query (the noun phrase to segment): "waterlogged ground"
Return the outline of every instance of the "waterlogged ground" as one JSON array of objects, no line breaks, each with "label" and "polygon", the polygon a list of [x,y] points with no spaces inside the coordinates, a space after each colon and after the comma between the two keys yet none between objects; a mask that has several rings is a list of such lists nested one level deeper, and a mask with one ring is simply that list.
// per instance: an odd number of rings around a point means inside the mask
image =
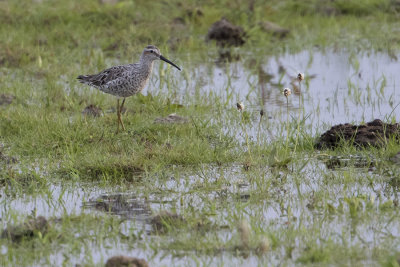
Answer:
[{"label": "waterlogged ground", "polygon": [[[91,214],[104,219],[105,214],[117,218],[118,234],[110,240],[84,241],[86,233],[81,229],[72,229],[76,238],[85,245],[80,255],[66,259],[63,255],[67,249],[57,250],[50,253],[48,261],[53,264],[86,262],[88,258],[95,263],[104,262],[107,257],[116,254],[134,255],[146,258],[154,265],[171,264],[192,265],[199,261],[203,264],[229,265],[254,264],[275,264],[300,262],[331,261],[342,264],[362,263],[375,265],[374,254],[386,249],[398,249],[398,217],[390,211],[396,207],[397,195],[377,171],[366,168],[339,168],[331,170],[322,162],[315,159],[308,162],[299,174],[289,170],[302,168],[291,163],[288,170],[278,170],[266,167],[260,167],[253,171],[244,171],[241,167],[233,166],[221,167],[206,165],[194,171],[177,170],[145,178],[142,184],[104,189],[97,184],[76,185],[50,185],[47,191],[35,197],[17,198],[2,205],[2,219],[10,215],[10,211],[21,213],[35,209],[36,213],[50,218],[76,215]],[[165,210],[177,212],[187,219],[193,229],[187,229],[183,226],[177,232],[160,236],[154,235],[150,219],[152,213]],[[250,227],[250,243],[254,250],[243,255],[237,247],[241,243],[236,225],[239,218],[248,222]],[[269,247],[261,256],[256,253],[258,244],[264,237]],[[3,245],[2,252],[7,253],[9,248]],[[335,260],[340,254],[347,259]],[[61,222],[54,222],[54,227]],[[111,233],[101,234],[107,236]]]},{"label": "waterlogged ground", "polygon": [[[394,139],[386,140],[385,147],[356,148],[347,144],[332,150],[317,150],[314,146],[316,139],[333,125],[346,122],[358,124],[378,119],[388,123],[398,122],[400,114],[398,31],[398,5],[396,1],[373,0],[363,1],[251,1],[247,4],[225,1],[207,1],[200,7],[190,1],[146,2],[119,1],[115,4],[88,1],[56,1],[57,5],[41,1],[0,2],[1,19],[0,37],[0,266],[103,266],[111,256],[123,255],[145,259],[152,266],[257,266],[296,265],[397,266],[400,257],[399,170],[399,143]],[[161,62],[156,63],[149,84],[141,94],[127,99],[123,118],[127,130],[116,135],[116,98],[78,83],[75,78],[81,74],[94,73],[107,67],[136,61],[143,47],[150,43],[158,45],[165,56],[183,68],[182,73]],[[209,26],[223,16],[244,28],[247,38],[243,47],[222,49],[204,40]],[[259,26],[266,18],[292,31],[284,40],[265,32]],[[178,123],[168,123],[166,117],[173,113],[183,117]],[[286,86],[293,91],[287,99],[281,92]],[[300,84],[295,78],[300,71],[306,78]],[[245,105],[241,113],[235,108],[238,101]],[[225,61],[229,51],[232,61]]]},{"label": "waterlogged ground", "polygon": [[[168,85],[160,78],[166,70],[164,65],[158,69],[144,95],[168,94],[178,107],[175,111],[180,115],[187,105],[195,105],[207,98],[211,104],[210,110],[199,114],[190,113],[194,124],[204,120],[218,128],[219,135],[234,137],[229,142],[238,144],[233,149],[239,156],[232,162],[214,162],[186,167],[175,164],[146,171],[123,171],[115,184],[112,173],[95,174],[97,178],[84,182],[79,180],[79,171],[67,179],[57,178],[57,171],[49,171],[45,162],[33,164],[34,174],[33,182],[7,181],[1,192],[1,216],[4,228],[12,224],[22,223],[27,215],[48,217],[51,227],[48,242],[57,244],[49,251],[40,252],[31,259],[19,259],[15,257],[21,250],[18,245],[2,240],[1,253],[4,264],[48,264],[53,265],[90,264],[101,265],[111,256],[121,254],[144,258],[152,265],[223,265],[264,264],[268,265],[321,263],[374,265],[389,261],[400,248],[397,182],[399,168],[389,161],[387,155],[374,148],[371,155],[368,151],[348,150],[334,153],[327,151],[311,151],[293,154],[294,144],[286,144],[286,121],[289,117],[290,134],[294,142],[298,113],[306,117],[300,134],[314,136],[337,123],[352,122],[359,123],[377,118],[386,121],[396,121],[400,114],[396,100],[400,98],[396,85],[400,82],[396,76],[397,60],[381,53],[354,55],[332,52],[306,51],[299,54],[260,59],[259,67],[252,68],[244,61],[216,65],[212,58],[204,62],[192,62],[186,66],[184,72],[167,75],[173,85]],[[281,91],[283,87],[293,88],[299,84],[291,79],[299,68],[305,73],[306,79],[299,92],[290,95],[288,104]],[[177,214],[179,220],[168,221],[159,234],[152,218],[162,213]],[[24,174],[26,162],[10,163],[3,162],[3,172]],[[108,104],[99,102],[106,111],[103,117],[85,119],[100,124],[107,118],[113,119],[115,115]],[[98,97],[103,95],[74,83],[73,90]],[[237,101],[245,103],[245,113],[239,113],[234,106]],[[134,137],[134,124],[128,127],[128,136]],[[224,137],[217,137],[213,146],[217,148]],[[36,244],[32,249],[39,252],[44,245]],[[260,119],[259,112],[262,108],[266,115]],[[93,132],[100,143],[100,133]],[[127,112],[125,120],[129,121],[131,114]],[[246,133],[249,137],[251,145],[246,142]],[[299,109],[299,94],[303,100]],[[113,137],[114,142],[118,142],[118,135]],[[2,109],[12,109],[12,105]]]}]

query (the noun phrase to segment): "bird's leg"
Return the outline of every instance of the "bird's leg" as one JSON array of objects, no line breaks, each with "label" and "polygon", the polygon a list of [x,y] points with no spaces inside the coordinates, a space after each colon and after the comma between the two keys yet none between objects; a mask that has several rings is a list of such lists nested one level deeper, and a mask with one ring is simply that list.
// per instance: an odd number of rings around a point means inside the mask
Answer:
[{"label": "bird's leg", "polygon": [[125,127],[122,120],[121,115],[123,107],[125,102],[125,98],[123,98],[123,100],[119,110],[119,121],[121,124],[123,130],[125,130]]},{"label": "bird's leg", "polygon": [[117,100],[117,119],[118,117],[117,122],[117,129],[116,133],[120,132],[119,131],[120,117],[119,101],[119,97]]},{"label": "bird's leg", "polygon": [[122,112],[122,109],[124,105],[126,97],[125,99],[124,97],[122,103],[120,107],[120,112]]}]

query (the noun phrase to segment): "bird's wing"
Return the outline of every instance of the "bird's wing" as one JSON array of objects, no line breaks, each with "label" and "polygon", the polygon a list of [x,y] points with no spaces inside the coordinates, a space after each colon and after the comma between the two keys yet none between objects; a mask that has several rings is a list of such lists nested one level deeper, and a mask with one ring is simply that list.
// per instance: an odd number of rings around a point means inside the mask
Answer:
[{"label": "bird's wing", "polygon": [[91,75],[81,75],[77,78],[80,82],[97,87],[102,87],[109,83],[111,83],[121,77],[124,76],[124,72],[128,71],[129,69],[129,65],[119,65],[121,66],[116,66],[106,69],[101,72],[97,74]]}]

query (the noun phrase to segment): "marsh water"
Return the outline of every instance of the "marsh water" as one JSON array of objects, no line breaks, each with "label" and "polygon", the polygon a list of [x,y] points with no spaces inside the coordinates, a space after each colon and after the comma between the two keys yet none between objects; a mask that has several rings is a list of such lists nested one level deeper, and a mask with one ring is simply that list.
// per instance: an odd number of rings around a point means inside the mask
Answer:
[{"label": "marsh water", "polygon": [[[7,217],[8,210],[16,210],[25,214],[30,212],[47,217],[57,217],[64,214],[105,213],[126,219],[123,223],[126,235],[134,233],[145,239],[158,239],[150,234],[152,226],[149,222],[152,215],[164,210],[173,210],[179,213],[187,208],[202,209],[204,201],[214,201],[219,208],[211,211],[210,222],[217,222],[221,229],[215,233],[225,240],[231,240],[236,234],[224,229],[224,221],[234,215],[238,199],[246,206],[247,216],[256,215],[262,218],[259,223],[270,229],[286,229],[288,224],[307,229],[311,225],[319,224],[324,236],[328,238],[336,237],[335,242],[359,244],[371,247],[380,242],[379,235],[390,235],[398,239],[400,226],[398,221],[383,222],[381,217],[369,218],[367,223],[358,223],[356,228],[352,228],[352,218],[345,215],[329,217],[311,204],[314,191],[326,190],[329,201],[335,209],[347,201],[342,198],[334,199],[336,195],[352,194],[365,197],[365,205],[375,200],[382,203],[397,198],[397,193],[390,190],[385,182],[376,182],[372,188],[364,179],[379,179],[380,175],[367,168],[357,174],[352,171],[351,175],[359,175],[360,184],[345,187],[342,183],[328,180],[339,173],[347,172],[346,167],[331,168],[321,159],[312,158],[289,164],[289,168],[304,165],[301,171],[305,180],[299,181],[292,175],[272,171],[266,166],[258,171],[257,175],[263,176],[263,184],[253,183],[251,177],[240,165],[220,166],[208,164],[190,169],[171,166],[170,171],[150,176],[143,174],[146,183],[151,183],[152,193],[143,195],[141,185],[103,186],[101,182],[76,183],[72,182],[60,183],[49,183],[48,190],[38,195],[26,195],[10,198],[2,188],[0,217]],[[287,120],[288,112],[290,120],[297,120],[298,112],[304,118],[308,131],[317,136],[334,125],[349,122],[358,124],[376,119],[392,122],[400,118],[400,90],[396,87],[400,84],[399,63],[396,57],[382,52],[357,54],[345,52],[315,50],[262,58],[261,52],[243,56],[242,60],[216,64],[218,54],[210,54],[208,61],[194,60],[187,64],[182,60],[178,63],[184,67],[183,72],[174,74],[170,85],[161,80],[166,67],[161,65],[143,94],[170,93],[175,90],[173,101],[183,105],[188,101],[205,101],[208,95],[218,96],[227,112],[235,112],[235,102],[243,102],[252,121],[259,122],[261,109],[265,112],[263,129],[269,131],[272,136],[282,133],[280,125]],[[154,254],[150,248],[146,249],[103,243],[91,252],[95,262],[102,263],[111,255],[124,254],[147,258],[152,265],[191,265],[196,263],[196,257],[204,257],[206,262],[213,265],[228,264],[232,265],[257,264],[258,256],[252,254],[247,258],[235,255],[227,251],[221,251],[221,257],[210,257],[198,254],[194,251],[183,251],[180,256],[171,256],[167,250]],[[279,253],[272,252],[267,262],[273,265],[280,264],[286,252]],[[210,183],[223,181],[224,186],[214,190],[201,190],[204,180]],[[245,203],[256,193],[269,195],[264,200],[261,196],[256,205]],[[283,87],[290,87],[293,93],[288,99],[288,104],[282,93]],[[298,72],[304,73],[307,79],[299,86],[295,78]],[[234,133],[237,125],[227,123],[225,131],[228,135]],[[257,139],[257,124],[249,127],[249,133],[253,139]],[[63,256],[61,252],[56,252],[53,257],[54,263],[62,263]],[[286,179],[282,186],[274,187],[275,179]],[[77,263],[84,259],[77,257],[70,262]],[[8,248],[2,247],[0,252],[5,255]],[[292,254],[294,258],[299,251],[294,250]],[[244,138],[239,133],[236,138]],[[309,196],[306,200],[302,196]]]},{"label": "marsh water", "polygon": [[[253,139],[256,139],[260,111],[263,110],[268,125],[267,134],[273,136],[280,133],[282,124],[289,117],[290,121],[304,120],[308,133],[315,135],[321,134],[335,124],[350,123],[360,124],[377,119],[387,122],[396,121],[400,116],[399,100],[400,96],[400,90],[396,90],[396,86],[399,82],[398,67],[399,63],[396,55],[380,52],[365,52],[357,54],[353,52],[328,50],[323,52],[315,48],[315,51],[306,51],[296,54],[286,54],[278,56],[269,56],[262,57],[262,51],[242,56],[241,60],[230,62],[219,62],[219,54],[209,53],[207,62],[194,60],[187,66],[183,63],[185,73],[173,73],[175,80],[172,86],[160,82],[160,73],[164,73],[164,69],[160,70],[150,86],[142,94],[152,93],[167,92],[175,90],[176,101],[181,104],[197,98],[199,102],[206,101],[208,95],[217,96],[226,110],[234,109],[237,102],[243,102],[254,123],[254,127],[249,126],[249,133]],[[298,72],[305,73],[306,80],[299,84],[296,79]],[[286,99],[281,91],[286,87],[291,89],[292,95]],[[228,128],[236,128],[236,125],[227,125],[227,133],[233,134]]]},{"label": "marsh water", "polygon": [[[399,82],[397,57],[390,56],[384,53],[365,53],[355,55],[347,52],[319,51],[304,51],[295,55],[288,54],[277,57],[271,57],[260,60],[259,65],[256,69],[252,69],[255,59],[250,59],[233,63],[220,67],[210,67],[205,65],[189,70],[191,78],[195,81],[203,81],[203,85],[197,86],[203,95],[211,91],[216,94],[221,95],[221,99],[230,99],[230,104],[234,105],[236,101],[246,103],[254,113],[263,108],[267,115],[278,121],[283,120],[286,113],[286,98],[281,94],[284,87],[292,88],[292,94],[289,98],[289,112],[297,113],[300,108],[304,108],[304,112],[307,116],[307,122],[316,128],[320,125],[331,125],[348,122],[365,122],[378,118],[384,121],[390,115],[399,118],[400,110],[395,108],[399,103],[400,91],[395,89]],[[294,80],[299,72],[305,73],[306,81],[298,90],[293,88],[299,87],[298,82]],[[301,91],[303,106],[299,105],[299,95]],[[187,89],[193,91],[197,84]]]}]

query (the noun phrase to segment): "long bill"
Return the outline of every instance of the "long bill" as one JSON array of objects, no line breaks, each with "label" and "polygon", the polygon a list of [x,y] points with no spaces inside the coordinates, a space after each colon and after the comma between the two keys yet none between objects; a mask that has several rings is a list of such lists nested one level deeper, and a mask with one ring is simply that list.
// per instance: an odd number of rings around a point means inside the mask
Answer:
[{"label": "long bill", "polygon": [[169,60],[161,55],[160,54],[160,59],[170,64],[175,67],[179,70],[181,71],[180,67],[179,67]]}]

